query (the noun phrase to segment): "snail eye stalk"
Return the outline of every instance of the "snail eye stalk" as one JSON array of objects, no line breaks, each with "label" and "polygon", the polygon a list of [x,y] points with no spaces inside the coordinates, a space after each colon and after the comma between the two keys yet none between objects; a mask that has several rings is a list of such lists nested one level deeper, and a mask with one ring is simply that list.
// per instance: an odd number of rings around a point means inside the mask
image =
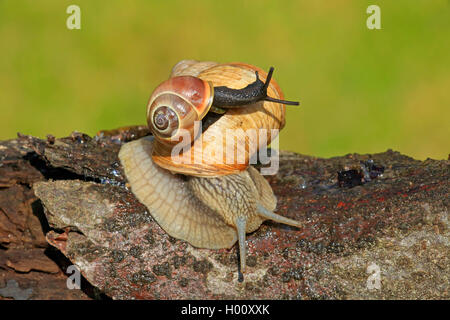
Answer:
[{"label": "snail eye stalk", "polygon": [[212,105],[216,107],[229,108],[237,108],[260,101],[268,101],[288,105],[299,105],[300,102],[284,100],[273,98],[267,95],[267,90],[273,75],[274,68],[272,66],[268,73],[265,83],[260,80],[259,77],[258,71],[255,71],[256,81],[241,89],[232,89],[224,86],[214,87],[214,99]]}]

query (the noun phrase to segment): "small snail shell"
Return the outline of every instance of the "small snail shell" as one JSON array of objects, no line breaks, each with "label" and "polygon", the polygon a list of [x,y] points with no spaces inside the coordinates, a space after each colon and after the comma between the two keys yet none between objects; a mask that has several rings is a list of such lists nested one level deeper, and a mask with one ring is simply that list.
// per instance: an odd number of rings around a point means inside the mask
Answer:
[{"label": "small snail shell", "polygon": [[156,88],[151,97],[148,105],[147,116],[147,122],[152,134],[165,144],[178,144],[180,139],[179,130],[181,128],[188,130],[191,136],[194,137],[194,121],[199,121],[207,114],[212,105],[214,88],[211,82],[204,81],[199,78],[191,76],[176,76],[164,82]]},{"label": "small snail shell", "polygon": [[[301,227],[300,222],[272,213],[276,206],[276,199],[270,186],[257,170],[247,163],[252,151],[245,145],[246,163],[240,165],[233,163],[229,165],[220,164],[223,158],[218,159],[218,163],[197,165],[191,164],[174,164],[170,158],[170,152],[173,145],[156,135],[147,137],[124,144],[120,149],[119,157],[132,191],[139,201],[144,204],[161,227],[172,237],[184,240],[197,247],[215,249],[232,247],[237,240],[239,244],[241,272],[246,268],[246,234],[259,228],[262,222],[268,219],[297,227]],[[282,129],[285,121],[285,107],[279,103],[268,101],[260,101],[249,105],[244,109],[229,109],[214,122],[202,133],[202,137],[218,135],[230,128],[270,128]],[[171,79],[181,76],[198,77],[205,83],[212,83],[215,88],[222,86],[239,89],[255,81],[255,70],[264,78],[268,75],[262,70],[250,65],[239,63],[222,65],[211,62],[182,61],[174,67]],[[165,105],[156,103],[166,88],[163,83],[153,94],[148,107],[151,122],[155,117],[155,110]],[[189,100],[189,96],[178,92],[177,97],[187,98],[188,105],[193,106],[198,117],[211,107],[208,99],[199,103],[199,108]],[[282,91],[273,80],[267,90],[271,97],[283,99]],[[269,131],[268,135],[258,141],[258,147],[274,138]],[[203,139],[203,145],[215,146],[213,140]],[[195,147],[198,140],[194,139],[190,149]],[[198,93],[202,90],[208,94],[207,89],[196,89]],[[169,79],[168,83],[177,84]]]}]

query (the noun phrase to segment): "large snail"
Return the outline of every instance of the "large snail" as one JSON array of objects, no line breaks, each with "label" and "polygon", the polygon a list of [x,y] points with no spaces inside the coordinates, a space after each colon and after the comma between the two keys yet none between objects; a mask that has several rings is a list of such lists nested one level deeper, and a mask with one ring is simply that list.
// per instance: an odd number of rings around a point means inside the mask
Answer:
[{"label": "large snail", "polygon": [[[274,129],[282,129],[285,123],[285,104],[299,104],[283,100],[283,95],[277,83],[272,78],[273,67],[268,73],[251,65],[240,63],[220,64],[213,62],[199,62],[185,59],[174,66],[170,78],[157,87],[150,98],[147,109],[147,121],[153,136],[130,142],[122,146],[119,156],[132,191],[139,200],[144,204],[161,227],[171,236],[188,242],[196,247],[216,249],[232,247],[235,242],[239,241],[240,269],[244,273],[246,264],[245,234],[257,230],[263,221],[270,220],[298,227],[301,223],[273,213],[276,206],[276,199],[269,184],[256,169],[249,165],[250,159],[261,146],[269,144],[275,136]],[[236,129],[237,135],[244,134],[243,144],[236,146],[227,142],[226,130]],[[245,135],[245,129],[265,129],[263,135]],[[194,126],[195,121],[202,121],[202,131],[197,135]],[[227,159],[227,153],[237,151],[236,156]],[[180,146],[177,150],[177,162],[173,158],[174,149]]]}]

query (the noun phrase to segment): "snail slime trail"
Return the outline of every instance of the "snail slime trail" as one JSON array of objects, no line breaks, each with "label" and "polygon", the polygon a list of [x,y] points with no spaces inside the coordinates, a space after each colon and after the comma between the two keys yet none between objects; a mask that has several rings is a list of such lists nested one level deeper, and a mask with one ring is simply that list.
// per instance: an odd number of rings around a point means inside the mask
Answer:
[{"label": "snail slime trail", "polygon": [[[187,241],[195,247],[213,249],[230,248],[238,241],[241,273],[246,271],[246,234],[257,230],[266,219],[301,228],[300,222],[275,214],[276,198],[267,181],[249,162],[253,154],[249,147],[252,142],[259,149],[267,146],[276,136],[275,132],[285,126],[285,104],[296,104],[285,100],[282,91],[272,76],[273,68],[267,74],[264,70],[248,64],[240,63],[219,64],[214,62],[201,62],[190,60],[183,60],[174,66],[170,78],[158,86],[151,95],[147,109],[147,123],[153,135],[124,144],[118,154],[132,191],[139,201],[144,204],[158,223],[170,236]],[[244,147],[238,150],[243,161],[227,161],[226,129],[242,132],[236,129],[263,129],[267,132],[262,140],[246,137]],[[190,148],[182,149],[180,156],[183,161],[173,161],[171,154],[182,133],[188,131],[192,140],[182,142],[190,144]],[[200,162],[194,161],[197,150],[220,147],[225,152],[207,153],[210,158]],[[208,128],[202,132],[200,138],[194,136],[194,122],[204,120],[206,116]]]}]

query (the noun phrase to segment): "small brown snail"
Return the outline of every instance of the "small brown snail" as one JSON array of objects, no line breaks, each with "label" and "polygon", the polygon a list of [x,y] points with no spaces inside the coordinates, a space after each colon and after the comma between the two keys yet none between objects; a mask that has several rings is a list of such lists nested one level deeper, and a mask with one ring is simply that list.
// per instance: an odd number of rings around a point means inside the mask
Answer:
[{"label": "small brown snail", "polygon": [[[220,64],[213,62],[199,62],[191,60],[184,60],[175,65],[169,79],[157,87],[150,98],[147,110],[147,120],[154,137],[145,137],[122,146],[119,156],[132,191],[139,200],[144,204],[161,227],[172,237],[184,240],[197,247],[215,249],[232,247],[238,239],[241,271],[245,271],[246,259],[245,235],[259,228],[263,221],[270,220],[298,227],[300,223],[274,213],[276,199],[270,186],[258,171],[249,164],[251,156],[264,144],[268,145],[276,135],[272,129],[282,129],[285,123],[285,104],[299,104],[283,100],[283,95],[277,83],[272,78],[273,67],[268,73],[256,67],[241,63]],[[225,132],[236,128],[237,135],[244,135],[243,144],[230,147]],[[262,135],[250,136],[244,134],[246,129],[266,129]],[[201,134],[195,134],[194,122],[201,120],[203,125]],[[178,145],[182,146],[177,154],[179,161],[174,161],[173,152]],[[241,159],[226,156],[232,151],[242,155]]]}]

